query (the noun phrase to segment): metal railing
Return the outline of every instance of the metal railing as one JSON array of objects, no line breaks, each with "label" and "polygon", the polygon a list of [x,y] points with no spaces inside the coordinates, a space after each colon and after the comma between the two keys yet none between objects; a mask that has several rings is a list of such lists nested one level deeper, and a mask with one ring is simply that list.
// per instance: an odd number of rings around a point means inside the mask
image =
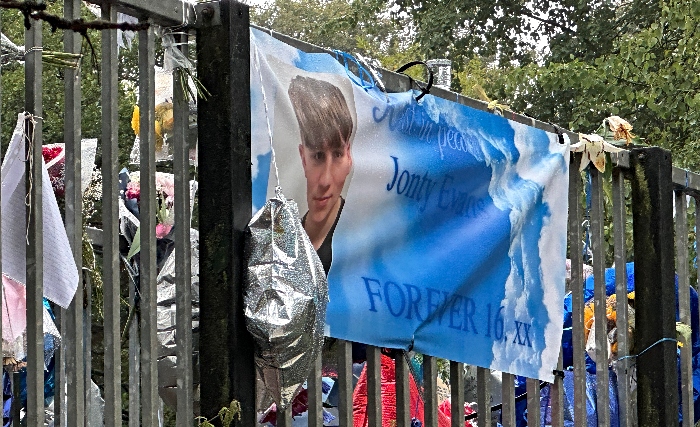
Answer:
[{"label": "metal railing", "polygon": [[[605,260],[610,243],[616,272],[617,331],[628,331],[626,261],[634,258],[636,283],[634,348],[626,333],[617,333],[617,385],[620,425],[668,425],[678,418],[676,344],[663,338],[675,339],[674,271],[678,274],[679,290],[689,289],[691,272],[688,217],[695,228],[699,225],[700,176],[672,167],[668,152],[655,148],[636,148],[614,156],[611,177],[590,169],[590,212],[583,212],[580,154],[571,158],[569,201],[569,241],[571,260],[573,375],[573,418],[578,426],[587,416],[584,307],[582,254],[586,237],[580,224],[589,221],[595,283],[594,318],[606,318]],[[101,5],[103,20],[116,21],[118,10],[148,22],[172,27],[191,21],[196,30],[199,79],[212,95],[198,104],[199,136],[199,218],[201,242],[201,281],[200,360],[202,414],[209,419],[235,398],[242,406],[240,426],[256,424],[252,342],[245,329],[242,314],[243,232],[251,216],[249,19],[248,6],[228,0],[192,5],[176,0],[94,0]],[[104,425],[153,426],[159,424],[157,314],[156,301],[155,172],[154,27],[139,32],[139,73],[141,208],[139,284],[125,283],[120,279],[117,82],[117,30],[103,30],[101,67],[103,230],[101,237],[104,304]],[[173,168],[175,187],[176,321],[178,385],[176,425],[192,426],[194,417],[190,243],[189,169],[187,140],[188,104],[180,84],[174,84]],[[89,302],[83,299],[90,281],[83,281],[69,309],[59,311],[62,344],[58,358],[56,425],[85,426],[92,370],[89,333],[83,334]],[[42,191],[40,179],[28,184],[27,309],[28,341],[27,426],[43,426],[44,408],[43,343]],[[66,228],[77,267],[82,270],[81,115],[81,72],[65,70]],[[25,38],[25,110],[39,119],[42,115],[41,23],[35,20]],[[339,340],[338,378],[340,426],[353,426],[353,387],[351,343]],[[369,426],[382,426],[380,349],[368,345],[367,362]],[[424,426],[438,426],[438,366],[436,358],[423,355]],[[410,426],[409,388],[411,371],[404,357],[396,357],[396,426]],[[465,379],[463,363],[450,362],[451,426],[464,426]],[[693,420],[692,345],[685,341],[680,349],[682,419]],[[609,373],[606,362],[596,365],[596,390],[598,425],[610,425]],[[308,380],[309,426],[323,426],[320,358]],[[478,425],[491,423],[491,371],[477,367]],[[502,374],[500,418],[505,426],[516,425],[516,398],[512,374]],[[551,426],[564,426],[566,407],[563,378],[557,377],[551,388]],[[41,121],[25,129],[31,143],[27,173],[41,176]],[[125,286],[129,291],[129,306],[139,306],[128,333],[128,366],[122,366],[122,330],[128,321],[120,315],[120,303]],[[528,378],[526,399],[529,425],[540,425],[540,383]],[[606,322],[595,322],[596,360],[608,360]],[[487,104],[435,87],[431,94],[485,111]],[[383,81],[390,92],[409,90],[409,78],[384,70]],[[679,322],[692,325],[688,292],[678,292]],[[550,132],[562,132],[558,127],[519,115],[507,118]],[[66,52],[80,52],[80,36],[67,30],[64,40]],[[320,48],[271,32],[277,38],[307,52],[325,52]],[[80,17],[80,0],[65,0],[65,18]],[[278,413],[278,426],[291,426],[291,412]],[[636,365],[637,399],[632,396],[632,365]],[[695,211],[687,212],[686,195],[695,199]],[[180,49],[187,50],[187,34],[183,34]],[[128,370],[128,394],[121,377]],[[634,249],[625,247],[631,230]],[[607,200],[605,186],[610,184],[612,200]],[[577,134],[565,131],[575,143]],[[654,403],[635,407],[636,401]],[[676,205],[675,223],[671,201]]]},{"label": "metal railing", "polygon": [[[102,274],[104,289],[104,425],[121,425],[127,406],[129,425],[158,426],[161,404],[158,395],[158,354],[156,292],[155,182],[154,85],[155,30],[152,26],[138,33],[139,51],[140,162],[141,180],[141,242],[138,289],[120,280],[118,124],[118,64],[117,29],[102,30],[101,85],[102,130],[101,135],[103,193]],[[86,426],[92,369],[91,354],[90,282],[83,279],[69,307],[57,310],[63,342],[57,355],[55,425]],[[27,183],[28,198],[27,291],[27,391],[26,426],[44,425],[44,369],[43,294],[43,252],[49,250],[43,240],[42,191],[52,191],[41,186],[41,179],[29,179]],[[64,72],[65,88],[65,119],[64,136],[66,159],[65,226],[78,270],[82,270],[82,245],[83,231],[81,177],[81,71],[67,68]],[[178,376],[178,426],[193,425],[192,346],[189,232],[178,232],[175,243],[178,298],[177,304]],[[42,175],[42,21],[32,20],[25,37],[25,111],[37,121],[36,127],[27,118],[27,174],[34,177]],[[174,101],[173,164],[176,205],[175,229],[190,230],[189,157],[187,143],[189,106],[179,84],[174,84]],[[102,20],[117,22],[117,11],[130,13],[145,22],[171,26],[182,25],[192,11],[190,5],[181,1],[151,2],[141,0],[137,2],[102,2]],[[138,305],[137,317],[129,332],[128,393],[124,393],[122,375],[122,329],[127,321],[120,315],[121,291],[128,286],[130,290],[129,306]],[[72,30],[64,33],[65,52],[80,53],[83,38]],[[64,18],[70,20],[80,18],[82,2],[78,0],[64,0]],[[18,417],[19,399],[15,398],[13,414]]]}]

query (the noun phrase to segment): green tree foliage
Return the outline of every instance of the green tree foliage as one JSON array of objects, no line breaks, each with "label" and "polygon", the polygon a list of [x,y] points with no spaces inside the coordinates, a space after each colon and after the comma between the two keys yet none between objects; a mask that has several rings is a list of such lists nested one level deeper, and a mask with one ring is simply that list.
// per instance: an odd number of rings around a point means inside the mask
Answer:
[{"label": "green tree foliage", "polygon": [[556,62],[552,61],[542,66],[535,64],[508,67],[488,88],[495,96],[509,99],[515,109],[543,120],[560,123],[575,131],[592,132],[607,115],[618,115],[624,117],[634,125],[636,133],[649,145],[657,145],[671,150],[675,164],[695,170],[700,170],[700,157],[697,153],[700,131],[697,126],[700,113],[700,85],[698,56],[700,52],[700,2],[681,0],[663,0],[656,20],[647,26],[620,36],[613,42],[609,52],[591,59],[579,58],[572,54],[567,61]]},{"label": "green tree foliage", "polygon": [[700,97],[700,34],[700,2],[689,0],[632,0],[623,2],[566,0],[540,0],[533,2],[518,0],[442,0],[429,2],[408,0],[361,2],[357,0],[277,0],[253,15],[254,19],[261,25],[321,46],[377,57],[389,70],[412,59],[447,58],[453,60],[453,89],[473,97],[481,97],[475,86],[483,87],[489,98],[511,105],[514,110],[582,132],[593,132],[607,115],[619,115],[631,122],[644,143],[671,149],[676,165],[700,171],[698,116]]},{"label": "green tree foliage", "polygon": [[557,61],[572,54],[577,58],[592,59],[610,51],[615,38],[636,28],[645,27],[652,22],[658,6],[656,2],[647,0],[633,0],[622,3],[603,0],[584,1],[576,0],[540,0],[533,2],[518,0],[464,0],[460,1],[444,0],[427,2],[419,0],[395,0],[399,10],[408,14],[413,18],[417,31],[417,41],[429,56],[448,56],[460,64],[475,55],[497,58],[501,64],[513,61],[528,63],[534,60],[533,50],[542,43],[549,44],[552,59]]},{"label": "green tree foliage", "polygon": [[401,17],[392,11],[391,3],[379,0],[360,1],[334,0],[276,0],[266,6],[252,9],[251,21],[256,24],[321,47],[352,53],[358,53],[379,60],[386,69],[394,69],[420,56],[421,54],[412,34],[411,20],[406,16]]},{"label": "green tree foliage", "polygon": [[[88,35],[95,50],[93,54],[87,41],[83,39],[82,48],[83,57],[80,64],[82,83],[82,133],[84,138],[101,138],[100,78],[99,59],[101,55],[101,35],[99,31],[90,31]],[[119,111],[119,130],[120,164],[126,165],[134,137],[130,122],[133,106],[136,102],[137,50],[135,46],[129,50],[122,50],[120,54],[118,107]],[[43,68],[43,89],[42,93],[43,107],[43,138],[45,144],[63,142],[64,112],[64,89],[65,81],[63,68],[45,64]],[[16,62],[2,67],[2,146],[5,150],[17,120],[17,114],[24,111],[24,63]],[[23,45],[24,37],[23,15],[16,11],[3,11],[3,33],[16,44]],[[52,33],[48,25],[43,25],[44,50],[63,51],[63,33],[59,31]],[[62,2],[49,2],[48,12],[57,15],[62,15]],[[94,19],[88,10],[83,9],[82,16],[87,19]],[[100,165],[101,160],[98,154],[97,164]]]}]

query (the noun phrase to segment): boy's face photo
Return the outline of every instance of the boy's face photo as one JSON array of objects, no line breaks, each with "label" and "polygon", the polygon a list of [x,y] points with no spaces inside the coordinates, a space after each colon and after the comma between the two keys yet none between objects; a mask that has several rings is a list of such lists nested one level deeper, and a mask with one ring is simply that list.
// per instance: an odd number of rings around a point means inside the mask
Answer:
[{"label": "boy's face photo", "polygon": [[319,148],[312,148],[300,143],[299,149],[307,185],[308,218],[315,222],[321,222],[330,215],[339,200],[346,179],[352,167],[352,159],[349,142],[340,140],[340,144],[330,144],[326,142],[319,144]]}]

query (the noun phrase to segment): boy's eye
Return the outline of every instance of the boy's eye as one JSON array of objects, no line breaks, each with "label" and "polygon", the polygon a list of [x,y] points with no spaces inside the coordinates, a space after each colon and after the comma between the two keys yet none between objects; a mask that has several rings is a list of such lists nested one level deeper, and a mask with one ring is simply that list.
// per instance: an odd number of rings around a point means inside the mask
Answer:
[{"label": "boy's eye", "polygon": [[324,152],[320,151],[315,153],[314,152],[313,158],[316,160],[323,160],[324,156]]},{"label": "boy's eye", "polygon": [[334,151],[334,157],[337,158],[342,158],[344,154],[343,151]]}]

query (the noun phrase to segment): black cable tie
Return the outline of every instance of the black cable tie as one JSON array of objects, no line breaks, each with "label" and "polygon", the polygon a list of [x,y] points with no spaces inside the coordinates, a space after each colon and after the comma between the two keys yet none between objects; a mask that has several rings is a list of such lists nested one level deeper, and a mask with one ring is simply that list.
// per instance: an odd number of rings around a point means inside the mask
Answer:
[{"label": "black cable tie", "polygon": [[27,9],[23,10],[22,11],[22,12],[24,16],[24,25],[26,30],[30,30],[31,28],[31,23],[29,18],[30,14],[29,10]]},{"label": "black cable tie", "polygon": [[552,126],[553,126],[555,134],[558,136],[558,142],[563,145],[565,143],[564,140],[564,131],[558,125],[551,123],[549,124]]},{"label": "black cable tie", "polygon": [[565,372],[562,370],[558,370],[556,369],[552,371],[555,376],[560,378],[563,379],[565,378]]},{"label": "black cable tie", "polygon": [[428,71],[429,75],[428,82],[426,86],[421,86],[418,82],[414,81],[411,77],[407,75],[412,83],[415,83],[421,91],[421,94],[414,98],[419,102],[421,98],[430,93],[433,83],[434,78],[433,73],[429,66],[425,62],[416,60],[405,64],[397,69],[395,72],[405,74],[403,72],[408,69],[412,67],[417,65],[421,65],[425,66]]}]

